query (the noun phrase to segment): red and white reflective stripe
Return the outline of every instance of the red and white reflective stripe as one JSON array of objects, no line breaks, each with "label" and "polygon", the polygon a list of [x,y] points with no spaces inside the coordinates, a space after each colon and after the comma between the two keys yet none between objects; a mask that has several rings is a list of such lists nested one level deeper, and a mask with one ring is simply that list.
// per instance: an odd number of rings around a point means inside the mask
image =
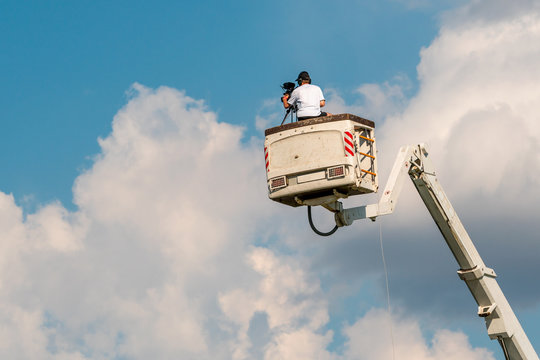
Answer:
[{"label": "red and white reflective stripe", "polygon": [[345,156],[354,156],[354,152],[353,135],[349,131],[345,131],[344,134],[345,152]]},{"label": "red and white reflective stripe", "polygon": [[267,173],[269,170],[269,166],[268,151],[266,146],[264,149],[265,155],[265,159]]}]

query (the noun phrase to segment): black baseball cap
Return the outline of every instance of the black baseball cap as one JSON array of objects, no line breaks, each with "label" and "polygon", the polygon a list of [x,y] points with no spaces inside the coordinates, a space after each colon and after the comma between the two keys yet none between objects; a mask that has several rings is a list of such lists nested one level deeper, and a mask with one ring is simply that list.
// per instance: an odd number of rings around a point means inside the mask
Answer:
[{"label": "black baseball cap", "polygon": [[303,80],[311,80],[309,75],[307,71],[303,71],[298,75],[298,79],[297,77],[296,81]]}]

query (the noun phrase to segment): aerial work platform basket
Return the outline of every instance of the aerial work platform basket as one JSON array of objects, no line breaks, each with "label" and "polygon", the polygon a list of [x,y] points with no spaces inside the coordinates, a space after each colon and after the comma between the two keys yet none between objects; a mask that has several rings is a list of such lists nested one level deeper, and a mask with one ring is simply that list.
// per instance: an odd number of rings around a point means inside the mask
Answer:
[{"label": "aerial work platform basket", "polygon": [[339,114],[295,122],[267,129],[265,133],[265,154],[269,199],[294,207],[302,205],[319,205],[350,196],[376,192],[378,187],[376,149],[374,132],[375,122],[350,114]]}]

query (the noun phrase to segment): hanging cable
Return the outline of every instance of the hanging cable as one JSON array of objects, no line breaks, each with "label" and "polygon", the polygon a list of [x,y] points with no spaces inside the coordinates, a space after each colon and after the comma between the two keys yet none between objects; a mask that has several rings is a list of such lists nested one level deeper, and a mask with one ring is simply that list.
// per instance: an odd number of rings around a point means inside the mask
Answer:
[{"label": "hanging cable", "polygon": [[392,345],[392,359],[395,360],[395,346],[393,330],[392,317],[390,298],[389,284],[389,280],[387,266],[385,258],[384,251],[382,236],[382,223],[383,222],[379,221],[379,239],[381,251],[382,259],[385,275],[386,284],[387,306],[390,328],[390,333]]},{"label": "hanging cable", "polygon": [[325,233],[320,231],[317,229],[315,227],[312,220],[311,210],[311,206],[307,205],[308,211],[308,219],[311,229],[317,234],[321,236],[329,236],[336,232],[336,231],[338,228],[337,224],[331,231]]}]

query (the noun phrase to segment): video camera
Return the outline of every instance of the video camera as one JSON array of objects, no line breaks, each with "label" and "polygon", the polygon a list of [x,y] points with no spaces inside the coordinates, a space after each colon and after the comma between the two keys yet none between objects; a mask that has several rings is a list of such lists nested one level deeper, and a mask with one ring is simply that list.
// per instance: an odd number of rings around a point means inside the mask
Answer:
[{"label": "video camera", "polygon": [[[284,91],[283,95],[287,94],[290,96],[293,91],[296,87],[296,85],[292,82],[286,82],[281,85],[282,90]],[[283,102],[283,96],[281,99],[282,99]]]}]

